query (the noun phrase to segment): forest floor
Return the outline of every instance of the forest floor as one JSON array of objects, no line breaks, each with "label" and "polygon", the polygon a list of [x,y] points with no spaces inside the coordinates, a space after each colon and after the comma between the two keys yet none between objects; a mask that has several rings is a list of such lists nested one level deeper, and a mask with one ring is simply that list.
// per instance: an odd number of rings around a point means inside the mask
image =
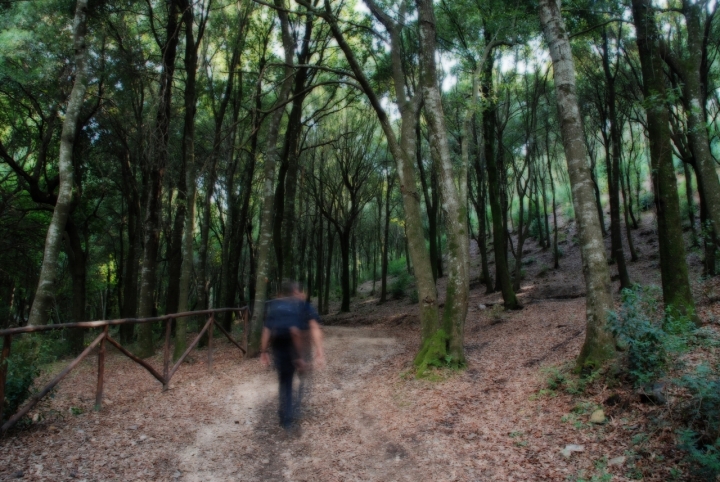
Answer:
[{"label": "forest floor", "polygon": [[[552,250],[541,250],[532,240],[526,245],[525,278],[519,296],[525,308],[508,313],[499,309],[500,294],[486,295],[484,285],[472,288],[465,343],[468,367],[465,371],[441,373],[438,381],[414,379],[411,362],[419,344],[417,309],[406,298],[378,305],[369,283],[362,285],[349,313],[326,317],[327,368],[314,373],[299,432],[286,435],[277,425],[277,385],[275,373],[261,366],[257,359],[242,361],[238,349],[218,340],[213,373],[208,373],[204,351],[195,352],[193,362],[182,366],[166,393],[144,369],[111,351],[106,369],[106,400],[102,412],[92,412],[96,363],[93,358],[71,373],[37,411],[36,422],[0,439],[0,479],[46,480],[289,481],[456,481],[672,480],[673,469],[683,471],[682,454],[673,443],[672,430],[647,437],[651,420],[664,409],[638,403],[636,393],[600,386],[581,396],[558,392],[550,396],[542,395],[550,367],[568,367],[576,357],[584,337],[584,291],[579,254],[570,225],[563,228],[561,270],[552,270]],[[633,230],[641,261],[628,264],[632,278],[644,284],[659,284],[656,235],[649,215],[639,230]],[[699,253],[688,254],[701,319],[708,321],[719,315],[717,282],[700,281]],[[588,423],[590,413],[615,393],[624,403],[604,407],[608,422],[600,425]],[[569,444],[581,446],[582,451],[561,454]],[[478,261],[473,245],[475,270]]]}]

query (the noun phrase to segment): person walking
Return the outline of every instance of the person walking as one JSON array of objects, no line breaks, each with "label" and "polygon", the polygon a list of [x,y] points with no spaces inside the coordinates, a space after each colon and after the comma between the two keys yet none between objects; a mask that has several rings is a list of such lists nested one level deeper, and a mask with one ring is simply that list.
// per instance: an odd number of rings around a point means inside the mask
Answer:
[{"label": "person walking", "polygon": [[[319,315],[312,305],[306,300],[306,296],[295,281],[287,281],[281,285],[281,296],[266,303],[265,320],[261,340],[261,362],[267,367],[270,363],[268,348],[272,348],[273,362],[278,373],[279,383],[279,412],[280,425],[286,429],[290,429],[295,421],[299,410],[299,404],[305,382],[304,377],[313,366],[321,368],[325,363],[322,332]],[[301,377],[301,388],[295,397],[293,391],[293,382],[296,371]],[[312,351],[313,347],[315,359],[313,364]]]}]

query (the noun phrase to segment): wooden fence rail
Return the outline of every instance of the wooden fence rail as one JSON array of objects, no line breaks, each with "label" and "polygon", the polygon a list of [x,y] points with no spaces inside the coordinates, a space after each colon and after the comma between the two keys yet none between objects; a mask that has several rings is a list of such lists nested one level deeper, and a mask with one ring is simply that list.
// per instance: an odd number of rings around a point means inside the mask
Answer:
[{"label": "wooden fence rail", "polygon": [[[21,327],[0,330],[0,337],[4,339],[0,360],[0,421],[2,421],[7,373],[7,360],[9,356],[13,336],[25,333],[33,333],[72,328],[103,328],[102,332],[67,366],[40,390],[36,393],[14,414],[0,427],[0,432],[4,433],[21,419],[71,371],[99,345],[97,384],[95,402],[95,409],[100,410],[102,406],[106,348],[106,342],[114,346],[123,354],[143,367],[163,385],[163,390],[167,390],[170,380],[185,359],[198,343],[205,333],[209,331],[208,344],[208,369],[212,371],[213,357],[213,330],[215,326],[245,355],[247,351],[249,312],[248,306],[239,308],[225,308],[170,314],[157,317],[138,319],[134,318]],[[150,323],[161,321],[165,323],[165,330],[163,354],[163,369],[161,374],[148,362],[135,356],[109,335],[109,327],[117,325]],[[171,325],[173,320],[193,316],[208,316],[206,323],[181,356],[171,367]],[[242,345],[214,318],[217,313],[238,312],[243,320],[243,336]]]}]

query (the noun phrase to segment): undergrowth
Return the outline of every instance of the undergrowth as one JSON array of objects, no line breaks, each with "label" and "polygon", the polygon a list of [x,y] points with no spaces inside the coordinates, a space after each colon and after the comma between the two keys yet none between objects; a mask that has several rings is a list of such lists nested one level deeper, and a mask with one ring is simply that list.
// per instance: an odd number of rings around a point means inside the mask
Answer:
[{"label": "undergrowth", "polygon": [[59,331],[51,334],[27,334],[17,337],[12,344],[10,356],[6,361],[7,365],[7,375],[5,389],[5,400],[3,408],[3,422],[16,412],[33,393],[33,386],[35,379],[40,373],[42,367],[53,362],[58,358],[69,354],[69,346],[63,332]]},{"label": "undergrowth", "polygon": [[[651,402],[666,405],[662,415],[652,423],[659,423],[660,417],[672,424],[676,435],[677,446],[685,451],[685,457],[694,476],[704,480],[716,480],[720,475],[720,334],[710,327],[697,327],[690,316],[681,316],[671,307],[662,308],[659,302],[660,295],[657,288],[638,288],[622,291],[622,307],[608,317],[608,328],[615,337],[619,353],[615,361],[589,373],[578,375],[573,374],[570,366],[546,368],[547,384],[536,396],[554,396],[561,392],[580,397],[594,384],[610,387],[628,384],[634,393],[653,394],[656,398]],[[657,398],[657,390],[661,392],[662,400]]]}]

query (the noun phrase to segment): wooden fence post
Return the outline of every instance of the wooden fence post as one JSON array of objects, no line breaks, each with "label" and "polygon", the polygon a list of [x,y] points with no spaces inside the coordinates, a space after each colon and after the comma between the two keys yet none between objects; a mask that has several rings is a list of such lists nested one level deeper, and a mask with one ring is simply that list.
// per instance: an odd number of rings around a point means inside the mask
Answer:
[{"label": "wooden fence post", "polygon": [[105,344],[109,329],[109,325],[106,325],[103,331],[103,337],[100,344],[98,355],[98,371],[96,395],[95,405],[94,409],[97,411],[101,410],[102,406],[102,402],[104,385],[104,370],[106,350]]},{"label": "wooden fence post", "polygon": [[171,331],[171,327],[173,318],[166,320],[165,333],[164,351],[163,378],[163,391],[167,390],[169,386],[169,377],[168,379],[169,371],[170,349]]},{"label": "wooden fence post", "polygon": [[3,410],[5,398],[5,388],[7,373],[7,360],[10,354],[11,343],[12,339],[12,335],[4,335],[4,342],[2,352],[0,356],[0,423],[2,423]]}]

